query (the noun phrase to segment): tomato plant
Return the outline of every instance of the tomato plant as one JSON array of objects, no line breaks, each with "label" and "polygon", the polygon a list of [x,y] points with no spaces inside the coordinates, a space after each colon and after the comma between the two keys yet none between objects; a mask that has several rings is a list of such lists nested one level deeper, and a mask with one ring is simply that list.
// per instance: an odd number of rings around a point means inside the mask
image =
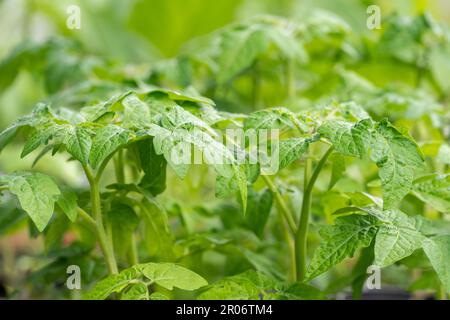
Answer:
[{"label": "tomato plant", "polygon": [[327,299],[349,290],[354,298],[361,298],[370,267],[381,268],[381,283],[445,299],[450,291],[450,193],[448,129],[450,34],[447,26],[436,22],[427,14],[410,17],[393,14],[384,20],[382,31],[361,35],[354,32],[344,20],[322,11],[301,22],[273,16],[261,16],[229,25],[203,38],[189,42],[180,56],[155,63],[134,73],[107,60],[96,59],[69,41],[54,40],[39,44],[27,43],[20,45],[2,62],[0,88],[9,88],[22,68],[40,76],[46,96],[29,114],[19,118],[0,133],[0,152],[21,144],[21,158],[34,156],[33,167],[62,155],[80,176],[79,183],[70,183],[50,169],[7,172],[0,175],[0,191],[4,196],[0,219],[0,233],[11,233],[29,222],[30,234],[43,236],[44,250],[36,259],[40,261],[28,280],[37,286],[61,279],[68,265],[80,265],[83,297],[90,299],[165,299],[185,297],[203,299]]}]

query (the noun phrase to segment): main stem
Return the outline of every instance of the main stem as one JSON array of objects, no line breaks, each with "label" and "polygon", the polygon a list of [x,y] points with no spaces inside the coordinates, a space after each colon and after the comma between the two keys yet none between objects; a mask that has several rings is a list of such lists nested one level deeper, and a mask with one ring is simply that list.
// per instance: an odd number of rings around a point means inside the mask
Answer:
[{"label": "main stem", "polygon": [[91,201],[93,217],[95,221],[96,229],[99,242],[101,249],[107,264],[108,270],[110,274],[118,274],[118,269],[113,250],[108,239],[104,226],[102,214],[100,192],[99,183],[99,179],[93,176],[89,168],[85,168],[86,175],[90,184],[90,189]]},{"label": "main stem", "polygon": [[308,182],[305,191],[304,189],[303,199],[299,224],[295,237],[296,266],[296,273],[297,281],[301,282],[305,279],[307,256],[307,234],[309,222],[311,207],[312,193],[314,185],[320,173],[333,149],[331,146],[327,151],[322,157],[316,167]]}]

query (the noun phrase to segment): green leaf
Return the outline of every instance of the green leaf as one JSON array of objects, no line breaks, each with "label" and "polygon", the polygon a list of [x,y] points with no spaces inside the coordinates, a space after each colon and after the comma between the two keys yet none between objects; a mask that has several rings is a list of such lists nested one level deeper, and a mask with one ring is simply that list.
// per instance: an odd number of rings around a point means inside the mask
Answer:
[{"label": "green leaf", "polygon": [[149,291],[147,285],[143,283],[136,283],[138,284],[133,284],[129,286],[129,288],[123,292],[121,296],[121,300],[150,300]]},{"label": "green leaf", "polygon": [[[187,130],[182,129],[171,131],[156,125],[152,125],[149,130],[146,131],[145,134],[153,137],[153,141],[154,149],[157,155],[164,155],[165,158],[170,167],[174,170],[177,176],[181,179],[185,177],[188,171],[191,158],[191,139],[188,138],[191,136]],[[185,160],[187,156],[189,156],[187,164]]]},{"label": "green leaf", "polygon": [[187,129],[194,127],[197,129],[203,129],[213,136],[216,135],[215,130],[211,129],[209,125],[199,118],[190,112],[179,106],[175,105],[169,112],[165,113],[161,119],[161,125],[165,128],[169,130],[173,130],[182,128]]},{"label": "green leaf", "polygon": [[380,169],[379,174],[382,184],[384,208],[389,209],[397,206],[401,199],[411,190],[414,177],[414,169],[423,166],[423,158],[421,153],[416,144],[408,137],[404,135],[386,121],[383,121],[376,126],[376,134],[371,146],[371,158],[377,165]]},{"label": "green leaf", "polygon": [[90,163],[93,169],[97,169],[99,165],[120,147],[124,146],[128,141],[130,135],[128,131],[118,126],[114,125],[108,125],[99,129],[95,133],[95,137],[93,138],[91,151],[90,156]]},{"label": "green leaf", "polygon": [[32,152],[42,145],[43,145],[47,144],[57,131],[57,128],[54,126],[46,126],[42,128],[38,128],[27,140],[25,144],[22,152],[21,155],[22,158],[25,157]]},{"label": "green leaf", "polygon": [[[146,287],[154,283],[159,285],[171,291],[175,287],[185,290],[196,290],[207,285],[207,281],[197,274],[185,268],[172,263],[148,263],[146,264],[139,264],[124,270],[116,275],[111,275],[98,282],[90,292],[84,297],[87,299],[106,299],[112,292],[121,292],[131,296],[145,298],[145,290],[141,284],[145,284]],[[126,293],[132,290],[133,295]],[[133,289],[138,283],[139,287]]]},{"label": "green leaf", "polygon": [[260,273],[250,270],[238,275],[225,278],[208,287],[207,291],[203,292],[198,298],[200,300],[260,300],[271,294],[273,290],[277,288],[277,282],[274,280]]},{"label": "green leaf", "polygon": [[216,179],[216,196],[220,198],[224,198],[229,196],[238,190],[239,190],[241,202],[243,208],[243,212],[246,212],[247,204],[247,180],[245,172],[245,168],[242,166],[233,165],[232,168],[232,173],[225,175],[218,175]]},{"label": "green leaf", "polygon": [[252,231],[261,238],[271,210],[273,202],[273,193],[267,188],[264,189],[258,192],[256,192],[253,188],[249,187],[246,217],[247,224]]},{"label": "green leaf", "polygon": [[109,297],[113,293],[119,293],[135,280],[141,276],[141,272],[134,267],[132,267],[122,271],[118,274],[114,275],[110,275],[96,283],[94,287],[84,296],[84,299],[91,300],[103,300]]},{"label": "green leaf", "polygon": [[[194,146],[200,150],[205,163],[212,166],[217,174],[216,185],[216,195],[219,197],[226,197],[239,190],[244,211],[246,207],[247,197],[247,183],[246,170],[245,166],[239,165],[233,154],[224,144],[219,142],[212,137],[209,132],[203,131],[201,126],[208,126],[205,124],[199,123],[186,117],[189,121],[171,117],[167,119],[166,128],[155,125],[151,125],[149,129],[142,134],[154,137],[153,141],[156,154],[164,154],[164,156],[170,166],[180,178],[184,178],[192,161],[191,156]],[[174,128],[186,124],[195,127],[188,129]],[[167,129],[172,127],[172,131]],[[213,131],[210,127],[210,132]]]},{"label": "green leaf", "polygon": [[22,210],[18,208],[6,206],[1,205],[0,208],[1,212],[0,217],[0,235],[3,235],[8,233],[9,231],[13,231],[20,223],[24,221],[27,216],[25,211]]},{"label": "green leaf", "polygon": [[226,30],[222,35],[220,46],[220,55],[218,59],[218,69],[217,79],[220,84],[223,84],[230,80],[252,64],[259,55],[265,51],[268,45],[268,38],[263,29],[254,27]]},{"label": "green leaf", "polygon": [[13,174],[4,176],[0,176],[0,184],[7,184],[11,193],[16,195],[18,198],[22,208],[26,211],[40,232],[44,230],[53,215],[55,202],[57,201],[60,195],[60,191],[54,181],[49,177],[40,173],[22,172],[18,172]]},{"label": "green leaf", "polygon": [[369,246],[377,232],[376,218],[366,215],[352,215],[337,218],[334,226],[325,228],[321,230],[321,235],[323,239],[319,246],[316,250],[308,268],[305,276],[307,280],[312,279],[323,273],[335,265],[341,262],[345,257],[352,257],[358,248]]},{"label": "green leaf", "polygon": [[276,26],[270,26],[269,28],[265,28],[266,33],[274,44],[278,47],[285,57],[297,61],[304,63],[304,62],[308,61],[308,55],[305,49],[299,40],[295,36],[295,30],[289,26],[287,28],[283,28]]},{"label": "green leaf", "polygon": [[151,118],[149,109],[148,105],[138,98],[138,96],[131,94],[124,98],[122,102],[124,109],[124,114],[123,125],[127,128],[144,128],[148,126],[151,122]]},{"label": "green leaf", "polygon": [[76,193],[72,191],[69,187],[63,186],[61,188],[60,186],[61,193],[57,201],[57,204],[66,215],[69,219],[70,221],[75,222],[77,218],[78,213],[77,208],[78,210],[78,206],[77,202],[78,198]]},{"label": "green leaf", "polygon": [[432,174],[420,178],[414,181],[413,192],[419,199],[429,204],[437,210],[446,213],[450,212],[450,175],[444,175]]},{"label": "green leaf", "polygon": [[60,212],[57,212],[52,220],[51,224],[49,226],[45,231],[44,243],[46,251],[49,252],[60,249],[62,246],[62,242],[65,232],[68,230],[70,223],[69,219],[65,215]]},{"label": "green leaf", "polygon": [[375,247],[375,264],[381,267],[386,267],[406,257],[410,256],[413,252],[421,247],[425,238],[417,229],[415,219],[398,210],[385,210],[383,211],[374,207],[370,207],[365,211],[378,218],[382,223],[379,228],[376,238]]},{"label": "green leaf", "polygon": [[0,133],[0,152],[12,141],[19,131],[21,129],[27,127],[35,127],[48,121],[51,115],[51,113],[48,105],[43,103],[38,103],[34,108],[32,113],[24,116],[20,118],[16,121],[10,126]]},{"label": "green leaf", "polygon": [[450,292],[450,235],[443,235],[435,237],[426,239],[423,243],[423,248],[438,276],[445,288],[447,292]]},{"label": "green leaf", "polygon": [[149,298],[151,299],[149,300],[169,300],[169,298],[165,295],[159,292],[155,292],[151,294]]},{"label": "green leaf", "polygon": [[330,180],[328,187],[328,190],[331,190],[337,182],[341,179],[344,174],[346,169],[345,158],[342,154],[335,153],[330,157],[330,161],[332,162],[332,168]]},{"label": "green leaf", "polygon": [[164,93],[171,100],[177,102],[183,102],[185,101],[208,105],[211,106],[215,106],[215,103],[210,99],[200,95],[194,88],[190,87],[184,90],[173,90],[165,88],[158,87],[150,85],[146,85],[143,91],[148,94],[157,93]]},{"label": "green leaf", "polygon": [[279,162],[278,171],[286,167],[301,157],[307,150],[310,142],[314,140],[310,139],[298,138],[289,138],[291,139],[281,140],[279,144],[275,151],[274,149],[275,155],[278,151]]},{"label": "green leaf", "polygon": [[77,126],[68,128],[65,132],[64,143],[68,153],[70,154],[82,164],[87,165],[89,161],[89,156],[91,152],[92,142],[91,135],[91,131],[86,128]]},{"label": "green leaf", "polygon": [[296,283],[289,285],[285,288],[283,288],[280,292],[276,294],[276,298],[280,300],[321,300],[325,298],[325,294],[318,289],[314,287],[301,283]]},{"label": "green leaf", "polygon": [[256,271],[275,279],[282,279],[285,277],[283,269],[280,265],[279,261],[277,261],[270,257],[265,254],[267,253],[263,251],[261,252],[255,252],[251,250],[241,247],[237,247],[236,250],[245,257],[246,260],[253,266]]},{"label": "green leaf", "polygon": [[450,64],[449,60],[450,52],[450,45],[448,42],[444,45],[436,46],[432,48],[429,56],[430,68],[432,74],[438,85],[442,91],[448,93],[450,90]]},{"label": "green leaf", "polygon": [[291,129],[298,128],[302,131],[307,132],[308,128],[306,124],[297,119],[296,115],[288,109],[280,107],[276,108],[273,108],[261,110],[256,111],[252,113],[245,119],[244,126],[245,130],[253,129],[257,130],[264,129]]},{"label": "green leaf", "polygon": [[166,172],[167,162],[163,156],[156,153],[153,144],[153,139],[145,139],[136,143],[136,145],[141,167],[144,172],[144,176],[141,180],[139,184],[141,187],[151,192],[152,195],[155,196],[161,194],[166,188]]},{"label": "green leaf", "polygon": [[352,133],[352,129],[356,125],[349,122],[341,121],[327,121],[319,127],[318,131],[320,135],[330,141],[333,145],[336,151],[344,155],[355,157],[362,157],[361,150],[364,147],[358,144],[361,140],[355,139]]},{"label": "green leaf", "polygon": [[172,263],[148,263],[137,266],[138,268],[146,278],[147,278],[153,283],[155,283],[171,291],[175,287],[185,290],[196,290],[208,284],[206,280],[194,272],[190,270]]},{"label": "green leaf", "polygon": [[342,121],[325,122],[318,130],[321,135],[332,143],[336,151],[344,155],[363,158],[366,154],[379,168],[379,174],[382,184],[384,208],[389,209],[396,207],[405,195],[409,193],[411,189],[414,176],[414,169],[423,166],[423,156],[415,142],[408,136],[402,133],[395,128],[387,121],[382,121],[374,124],[370,119],[366,119],[354,124]]}]

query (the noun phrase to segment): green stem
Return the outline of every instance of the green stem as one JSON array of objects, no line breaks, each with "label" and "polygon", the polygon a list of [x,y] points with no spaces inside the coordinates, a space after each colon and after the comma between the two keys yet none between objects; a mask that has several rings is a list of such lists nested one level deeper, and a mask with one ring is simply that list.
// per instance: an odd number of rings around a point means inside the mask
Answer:
[{"label": "green stem", "polygon": [[124,156],[123,149],[119,149],[117,153],[117,157],[114,162],[115,173],[116,177],[117,183],[122,184],[126,183],[125,182],[124,162]]},{"label": "green stem", "polygon": [[98,174],[95,178],[94,176],[89,168],[85,166],[84,169],[90,185],[90,189],[92,210],[93,215],[95,222],[97,234],[100,246],[104,256],[110,274],[117,274],[118,270],[117,265],[112,247],[109,241],[104,227],[102,214],[100,193],[99,182],[100,177]]},{"label": "green stem", "polygon": [[304,190],[303,199],[299,224],[296,234],[295,242],[296,260],[296,273],[297,279],[295,280],[302,282],[304,279],[306,271],[307,251],[307,234],[310,215],[311,208],[312,194],[313,189],[316,181],[327,160],[328,156],[332,153],[334,147],[330,147],[322,157],[317,165],[308,182],[306,189]]},{"label": "green stem", "polygon": [[78,214],[91,225],[95,227],[96,225],[96,223],[94,219],[85,211],[81,208],[78,207],[77,210]]},{"label": "green stem", "polygon": [[294,234],[296,233],[296,228],[297,230],[296,224],[294,218],[294,216],[291,211],[288,207],[283,198],[269,177],[262,175],[262,177],[266,184],[275,196],[275,198],[277,202],[286,221],[290,231]]}]

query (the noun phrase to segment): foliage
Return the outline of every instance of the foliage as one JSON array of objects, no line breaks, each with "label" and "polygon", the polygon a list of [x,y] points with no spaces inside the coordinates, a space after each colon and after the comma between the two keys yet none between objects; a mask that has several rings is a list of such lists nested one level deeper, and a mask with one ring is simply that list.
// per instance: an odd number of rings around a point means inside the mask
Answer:
[{"label": "foliage", "polygon": [[[331,13],[319,12],[300,22],[266,15],[234,23],[186,45],[179,57],[152,63],[144,72],[130,74],[110,61],[93,57],[76,44],[56,39],[42,44],[23,43],[0,63],[0,88],[7,91],[21,69],[40,75],[46,89],[46,98],[0,133],[0,152],[21,146],[20,158],[33,157],[36,170],[1,173],[0,234],[12,233],[28,222],[31,235],[43,234],[46,249],[40,258],[51,258],[51,262],[34,271],[28,281],[57,277],[68,262],[93,271],[83,280],[90,289],[83,296],[88,299],[145,299],[156,300],[183,297],[205,299],[332,299],[335,293],[350,288],[357,299],[362,293],[368,265],[376,265],[388,274],[400,269],[415,279],[392,281],[387,275],[385,282],[404,288],[430,290],[443,299],[450,290],[450,254],[448,144],[449,65],[450,30],[424,13],[413,18],[394,14],[384,21],[380,33],[355,34],[347,23]],[[67,183],[50,170],[36,169],[53,155],[74,163],[83,180],[80,184]],[[261,134],[274,129],[280,135],[267,138],[268,149],[254,159],[249,136],[238,144],[229,134],[236,130]],[[275,170],[269,173],[263,160],[275,154],[279,156]],[[72,235],[77,239],[67,245],[63,236]]]}]

